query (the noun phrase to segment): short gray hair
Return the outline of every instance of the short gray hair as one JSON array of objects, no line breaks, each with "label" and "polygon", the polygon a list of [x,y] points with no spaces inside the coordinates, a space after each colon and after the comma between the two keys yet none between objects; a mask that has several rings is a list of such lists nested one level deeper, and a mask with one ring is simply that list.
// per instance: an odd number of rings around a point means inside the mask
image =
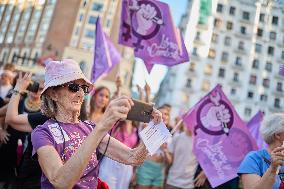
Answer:
[{"label": "short gray hair", "polygon": [[269,144],[273,143],[275,139],[274,136],[276,134],[284,132],[284,113],[275,113],[268,117],[265,121],[261,126],[260,128],[260,132],[264,140],[267,144]]}]

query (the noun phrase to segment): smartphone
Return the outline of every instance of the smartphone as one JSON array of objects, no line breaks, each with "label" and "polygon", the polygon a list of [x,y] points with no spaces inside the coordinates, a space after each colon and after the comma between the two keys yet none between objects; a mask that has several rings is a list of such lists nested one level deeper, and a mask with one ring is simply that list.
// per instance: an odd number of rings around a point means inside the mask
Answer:
[{"label": "smartphone", "polygon": [[149,123],[152,118],[153,106],[154,105],[150,104],[140,101],[132,99],[134,103],[134,104],[128,113],[127,118],[127,120],[136,121],[140,122]]},{"label": "smartphone", "polygon": [[28,85],[27,89],[28,91],[36,93],[37,91],[38,93],[39,87],[39,83],[35,81],[33,81]]}]

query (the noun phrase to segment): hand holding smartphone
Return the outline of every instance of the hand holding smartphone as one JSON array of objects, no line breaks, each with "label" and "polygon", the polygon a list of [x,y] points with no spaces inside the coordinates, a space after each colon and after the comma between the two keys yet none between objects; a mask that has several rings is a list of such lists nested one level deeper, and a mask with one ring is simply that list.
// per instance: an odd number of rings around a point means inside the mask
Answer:
[{"label": "hand holding smartphone", "polygon": [[135,100],[133,99],[134,105],[130,110],[127,116],[127,120],[136,121],[140,122],[149,123],[152,118],[153,106],[154,105],[150,104],[141,101]]}]

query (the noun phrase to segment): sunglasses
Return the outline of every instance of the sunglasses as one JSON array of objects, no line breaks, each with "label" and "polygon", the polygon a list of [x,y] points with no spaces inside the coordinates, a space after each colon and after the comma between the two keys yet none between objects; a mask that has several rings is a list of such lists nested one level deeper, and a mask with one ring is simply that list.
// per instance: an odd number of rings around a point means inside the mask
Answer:
[{"label": "sunglasses", "polygon": [[60,86],[62,87],[67,87],[69,91],[75,93],[81,90],[79,89],[81,88],[85,94],[88,94],[90,92],[89,87],[90,86],[85,85],[81,85],[74,83],[70,83],[66,84]]}]

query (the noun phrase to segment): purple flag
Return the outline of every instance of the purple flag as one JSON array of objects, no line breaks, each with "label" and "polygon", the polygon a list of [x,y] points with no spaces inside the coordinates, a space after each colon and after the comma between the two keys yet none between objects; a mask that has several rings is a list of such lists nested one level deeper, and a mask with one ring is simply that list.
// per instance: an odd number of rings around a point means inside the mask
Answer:
[{"label": "purple flag", "polygon": [[119,37],[119,43],[131,47],[135,48],[135,56],[144,60],[144,61],[149,72],[154,64],[161,64],[170,66],[189,61],[189,57],[180,32],[176,28],[173,23],[169,7],[167,4],[154,0],[122,0],[122,9],[120,30]]},{"label": "purple flag", "polygon": [[112,43],[109,37],[103,32],[100,21],[100,18],[98,18],[96,24],[96,39],[95,44],[94,61],[92,71],[92,82],[95,82],[101,75],[109,72],[114,66],[120,62],[121,57],[119,53],[115,47]]},{"label": "purple flag", "polygon": [[213,90],[199,101],[184,117],[184,122],[188,128],[192,131],[194,138],[193,147],[193,151],[206,175],[212,187],[214,188],[238,176],[237,173],[237,169],[247,153],[253,150],[257,149],[255,142],[251,136],[248,129],[237,113],[233,106],[223,92],[220,85],[217,85]]},{"label": "purple flag", "polygon": [[268,147],[264,140],[263,139],[260,133],[260,129],[261,123],[263,120],[263,116],[264,116],[262,112],[260,110],[247,124],[247,126],[252,136],[256,141],[257,145],[259,149],[263,149]]},{"label": "purple flag", "polygon": [[279,70],[279,74],[282,76],[284,76],[284,64],[283,62],[280,66]]}]

